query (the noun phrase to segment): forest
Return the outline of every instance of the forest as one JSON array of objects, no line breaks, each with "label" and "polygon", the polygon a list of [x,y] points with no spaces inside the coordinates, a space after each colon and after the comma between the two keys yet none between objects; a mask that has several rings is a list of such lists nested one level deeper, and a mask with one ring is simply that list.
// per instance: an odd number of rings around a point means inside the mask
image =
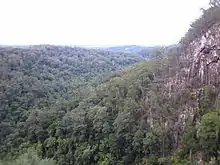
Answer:
[{"label": "forest", "polygon": [[[201,37],[216,23],[220,23],[220,4],[218,0],[210,1],[210,7],[203,11],[203,15],[192,24],[190,29],[177,46],[144,48],[135,52],[125,52],[64,46],[42,45],[31,46],[22,48],[10,47],[0,47],[0,165],[198,165],[220,165],[220,81],[218,74],[212,70],[208,73],[205,80],[201,75],[202,61],[198,64],[191,59],[192,54],[188,53],[195,44],[191,44]],[[213,67],[218,67],[218,59],[208,63],[214,63]],[[216,51],[210,49],[206,54]],[[204,49],[198,53],[203,54]]]}]

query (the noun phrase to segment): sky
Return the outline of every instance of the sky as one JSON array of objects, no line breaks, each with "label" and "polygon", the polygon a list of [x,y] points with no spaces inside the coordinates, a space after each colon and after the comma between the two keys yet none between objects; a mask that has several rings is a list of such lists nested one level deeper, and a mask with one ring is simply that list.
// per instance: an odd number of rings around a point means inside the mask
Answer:
[{"label": "sky", "polygon": [[119,45],[168,45],[177,43],[184,35],[193,21],[201,15],[200,8],[207,6],[209,0],[0,0],[0,45],[24,45],[43,44],[66,45],[89,45],[96,46]]}]

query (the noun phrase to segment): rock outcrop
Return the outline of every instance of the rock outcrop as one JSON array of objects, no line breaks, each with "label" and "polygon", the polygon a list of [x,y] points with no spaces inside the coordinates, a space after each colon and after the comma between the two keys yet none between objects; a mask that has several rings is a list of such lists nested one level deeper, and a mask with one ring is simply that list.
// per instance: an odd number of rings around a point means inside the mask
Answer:
[{"label": "rock outcrop", "polygon": [[[170,77],[167,82],[166,86],[169,91],[171,97],[179,93],[180,97],[185,97],[183,93],[187,91],[190,93],[186,96],[190,97],[187,101],[182,103],[178,108],[179,115],[175,125],[176,132],[183,130],[187,122],[192,123],[199,124],[203,108],[201,104],[203,103],[207,93],[212,96],[209,96],[210,109],[213,105],[216,106],[219,99],[220,75],[220,22],[215,22],[209,29],[187,45],[183,50],[178,57],[176,70],[174,76]],[[207,92],[207,87],[209,91]]]}]

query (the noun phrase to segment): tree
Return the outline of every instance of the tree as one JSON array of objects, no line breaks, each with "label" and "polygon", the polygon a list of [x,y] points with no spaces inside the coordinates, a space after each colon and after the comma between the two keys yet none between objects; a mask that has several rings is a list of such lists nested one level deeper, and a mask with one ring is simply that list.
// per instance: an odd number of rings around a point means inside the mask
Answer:
[{"label": "tree", "polygon": [[215,157],[216,159],[217,160],[220,155],[219,156],[220,148],[220,125],[219,114],[217,111],[213,111],[204,115],[202,118],[200,126],[199,125],[198,135],[200,146],[202,150],[207,156],[208,159],[210,159],[210,157]]},{"label": "tree", "polygon": [[22,154],[17,158],[14,160],[7,161],[5,162],[1,162],[0,160],[0,165],[56,165],[56,162],[54,160],[50,159],[40,159],[36,152],[32,149],[28,149],[28,151],[26,153]]},{"label": "tree", "polygon": [[183,136],[183,141],[184,149],[188,151],[186,152],[189,152],[189,159],[191,163],[192,159],[192,154],[199,150],[199,144],[197,136],[197,131],[196,127],[192,125],[193,126],[187,126],[187,129],[186,127],[185,132]]},{"label": "tree", "polygon": [[212,6],[216,6],[214,7],[219,6],[220,6],[220,0],[210,0],[209,4]]}]

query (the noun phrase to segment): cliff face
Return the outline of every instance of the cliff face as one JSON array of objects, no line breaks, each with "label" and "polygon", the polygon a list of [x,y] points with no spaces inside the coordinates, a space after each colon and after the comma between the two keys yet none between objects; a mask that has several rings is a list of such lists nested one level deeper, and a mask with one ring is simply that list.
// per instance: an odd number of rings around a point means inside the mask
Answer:
[{"label": "cliff face", "polygon": [[191,79],[197,78],[198,83],[206,84],[207,85],[218,86],[220,81],[219,72],[220,74],[220,23],[216,23],[204,34],[200,37],[193,41],[188,47],[184,56],[183,55],[183,59],[189,61],[189,66],[183,69],[187,71],[188,78]]},{"label": "cliff face", "polygon": [[[214,24],[204,33],[188,44],[188,45],[180,54],[177,64],[176,70],[174,76],[170,77],[166,85],[165,85],[169,91],[171,97],[180,97],[178,98],[188,97],[188,101],[181,103],[178,109],[179,114],[176,123],[176,127],[175,129],[184,131],[183,129],[187,122],[193,123],[199,123],[202,112],[201,112],[203,108],[202,105],[208,95],[212,95],[212,97],[208,96],[211,99],[207,101],[211,106],[206,108],[212,108],[212,106],[215,106],[218,101],[219,90],[220,80],[220,22]],[[206,92],[206,87],[208,87],[210,91]],[[190,92],[185,95],[186,91]]]}]

